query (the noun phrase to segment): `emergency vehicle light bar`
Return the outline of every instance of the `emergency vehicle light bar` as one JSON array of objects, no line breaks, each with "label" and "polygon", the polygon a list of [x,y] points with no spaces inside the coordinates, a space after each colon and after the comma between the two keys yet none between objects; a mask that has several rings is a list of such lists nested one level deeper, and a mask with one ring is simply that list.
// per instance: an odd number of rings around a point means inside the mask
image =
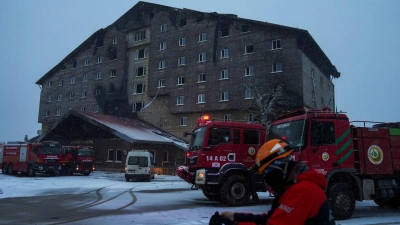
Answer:
[{"label": "emergency vehicle light bar", "polygon": [[206,115],[202,116],[202,117],[198,119],[198,124],[204,124],[210,121],[211,120],[209,115]]}]

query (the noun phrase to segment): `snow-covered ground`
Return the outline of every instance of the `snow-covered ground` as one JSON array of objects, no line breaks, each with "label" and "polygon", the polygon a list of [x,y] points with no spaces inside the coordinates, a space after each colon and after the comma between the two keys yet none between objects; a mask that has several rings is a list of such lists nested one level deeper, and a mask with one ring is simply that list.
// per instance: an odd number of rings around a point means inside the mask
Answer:
[{"label": "snow-covered ground", "polygon": [[[234,211],[260,213],[268,211],[270,207],[269,203],[271,199],[267,193],[260,193],[260,197],[266,204],[253,204],[249,206],[237,207],[225,207],[221,206],[217,203],[207,200],[202,194],[200,190],[190,190],[191,185],[183,181],[178,176],[156,175],[155,179],[150,182],[125,182],[124,173],[117,173],[97,171],[88,176],[59,176],[55,177],[39,176],[33,178],[24,176],[13,176],[0,174],[0,203],[6,202],[7,198],[72,194],[81,194],[90,191],[102,189],[105,198],[114,193],[121,193],[128,190],[134,194],[136,201],[126,208],[124,212],[117,215],[104,215],[77,221],[69,224],[190,224],[208,224],[210,216],[216,211],[223,211],[227,210]],[[400,211],[391,209],[383,209],[379,207],[372,201],[365,201],[363,202],[357,202],[356,210],[352,219],[340,221],[336,223],[342,225],[359,224],[400,224]],[[119,208],[122,200],[113,202],[105,206],[95,206],[102,207]],[[141,213],[132,213],[137,211],[138,209]],[[0,224],[2,224],[1,215],[0,217]]]}]

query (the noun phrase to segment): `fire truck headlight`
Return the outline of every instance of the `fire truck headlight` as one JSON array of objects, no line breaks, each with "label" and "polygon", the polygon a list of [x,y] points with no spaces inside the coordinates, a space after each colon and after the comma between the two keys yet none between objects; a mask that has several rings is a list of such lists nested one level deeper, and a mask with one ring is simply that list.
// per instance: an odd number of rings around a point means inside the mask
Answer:
[{"label": "fire truck headlight", "polygon": [[198,184],[205,184],[206,182],[206,174],[205,169],[199,169],[201,170],[197,170],[196,173],[195,183]]}]

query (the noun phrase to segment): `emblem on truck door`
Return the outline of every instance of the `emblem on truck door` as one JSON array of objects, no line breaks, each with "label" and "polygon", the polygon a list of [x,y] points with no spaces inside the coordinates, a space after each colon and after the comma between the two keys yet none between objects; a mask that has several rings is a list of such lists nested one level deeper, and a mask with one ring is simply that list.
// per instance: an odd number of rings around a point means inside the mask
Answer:
[{"label": "emblem on truck door", "polygon": [[378,146],[377,145],[373,145],[369,147],[368,152],[368,157],[371,163],[376,164],[374,165],[380,164],[383,160],[383,153],[382,149]]}]

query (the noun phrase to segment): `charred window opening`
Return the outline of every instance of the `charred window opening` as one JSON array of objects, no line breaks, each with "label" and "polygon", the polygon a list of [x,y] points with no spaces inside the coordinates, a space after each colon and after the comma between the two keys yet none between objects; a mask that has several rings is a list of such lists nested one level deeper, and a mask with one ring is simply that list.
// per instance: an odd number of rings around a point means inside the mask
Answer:
[{"label": "charred window opening", "polygon": [[204,20],[204,15],[201,15],[197,16],[197,23],[203,22]]},{"label": "charred window opening", "polygon": [[221,26],[220,31],[220,35],[221,33],[220,37],[225,37],[229,36],[229,24],[227,23],[222,23]]},{"label": "charred window opening", "polygon": [[249,26],[247,24],[243,24],[245,25],[242,25],[242,33],[250,32],[249,31]]},{"label": "charred window opening", "polygon": [[97,47],[103,47],[104,45],[104,40],[102,39],[98,39],[97,42]]},{"label": "charred window opening", "polygon": [[112,60],[113,60],[117,58],[117,51],[114,47],[110,47],[108,50],[108,55],[111,61]]},{"label": "charred window opening", "polygon": [[186,18],[181,18],[180,21],[180,26],[182,27],[187,25],[187,23]]},{"label": "charred window opening", "polygon": [[77,64],[77,61],[75,59],[72,63],[72,68],[76,68]]},{"label": "charred window opening", "polygon": [[139,112],[144,106],[144,102],[134,102],[133,105],[133,112]]},{"label": "charred window opening", "polygon": [[115,85],[112,83],[110,83],[109,86],[109,94],[113,94],[115,91]]}]

